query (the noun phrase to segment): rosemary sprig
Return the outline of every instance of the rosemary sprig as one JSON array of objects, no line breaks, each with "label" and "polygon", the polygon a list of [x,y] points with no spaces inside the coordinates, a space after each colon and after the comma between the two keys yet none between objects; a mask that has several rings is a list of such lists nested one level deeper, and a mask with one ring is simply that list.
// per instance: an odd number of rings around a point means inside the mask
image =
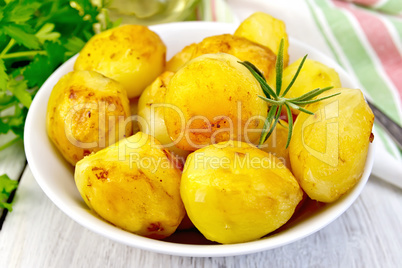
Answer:
[{"label": "rosemary sprig", "polygon": [[293,126],[293,120],[291,108],[309,114],[314,114],[314,113],[303,108],[305,105],[317,102],[339,95],[340,93],[333,94],[328,96],[316,99],[312,99],[325,92],[333,88],[333,87],[318,88],[311,91],[298,97],[292,98],[285,98],[285,96],[291,88],[299,74],[308,55],[304,56],[295,74],[286,89],[285,89],[281,95],[282,86],[283,66],[283,51],[284,43],[282,38],[279,48],[275,67],[276,71],[276,90],[269,86],[261,72],[251,63],[247,61],[239,62],[241,64],[245,66],[252,74],[260,84],[265,96],[258,96],[269,104],[270,106],[266,120],[265,120],[258,146],[261,146],[268,138],[272,133],[278,122],[281,114],[282,108],[284,107],[287,113],[288,121],[288,135],[286,147],[288,147],[291,139]]}]

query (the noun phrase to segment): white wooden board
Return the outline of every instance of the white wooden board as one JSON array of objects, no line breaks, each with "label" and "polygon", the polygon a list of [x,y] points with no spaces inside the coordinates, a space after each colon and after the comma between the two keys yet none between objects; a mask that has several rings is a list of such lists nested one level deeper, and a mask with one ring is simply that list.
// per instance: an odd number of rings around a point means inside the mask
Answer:
[{"label": "white wooden board", "polygon": [[402,260],[402,191],[372,177],[361,195],[348,211],[337,220],[322,230],[304,239],[283,247],[268,251],[242,256],[219,258],[195,258],[171,256],[145,251],[119,244],[85,229],[72,220],[62,212],[49,200],[36,183],[29,169],[26,170],[16,195],[16,202],[13,212],[8,214],[0,235],[0,267],[165,267],[353,267],[400,267]]}]

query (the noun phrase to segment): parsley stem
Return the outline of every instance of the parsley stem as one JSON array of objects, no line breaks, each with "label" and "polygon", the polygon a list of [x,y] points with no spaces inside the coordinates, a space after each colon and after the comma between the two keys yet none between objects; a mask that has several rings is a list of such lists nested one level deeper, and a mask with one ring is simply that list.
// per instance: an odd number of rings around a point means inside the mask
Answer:
[{"label": "parsley stem", "polygon": [[38,50],[34,51],[26,51],[10,53],[5,55],[0,56],[0,58],[5,59],[15,58],[24,57],[32,57],[38,54],[46,54],[46,51],[44,50]]},{"label": "parsley stem", "polygon": [[16,42],[13,38],[12,38],[7,45],[0,54],[0,58],[4,58],[2,57],[13,47]]},{"label": "parsley stem", "polygon": [[22,138],[18,136],[16,137],[10,141],[6,143],[1,146],[0,147],[0,151],[1,151],[12,145],[17,142]]}]

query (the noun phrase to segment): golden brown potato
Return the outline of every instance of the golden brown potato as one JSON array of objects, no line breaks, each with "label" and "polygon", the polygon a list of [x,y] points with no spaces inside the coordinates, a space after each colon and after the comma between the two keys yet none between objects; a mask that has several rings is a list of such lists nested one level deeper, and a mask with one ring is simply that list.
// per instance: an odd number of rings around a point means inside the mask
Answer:
[{"label": "golden brown potato", "polygon": [[166,71],[175,72],[176,72],[182,67],[189,61],[193,58],[193,54],[197,46],[198,45],[194,43],[189,45],[184,48],[178,53],[173,56],[166,64]]},{"label": "golden brown potato", "polygon": [[122,83],[126,87],[128,98],[138,97],[148,84],[149,84],[164,70],[165,62],[166,47],[158,35],[144,26],[138,25],[126,25],[105,31],[92,37],[81,51],[75,63],[74,70],[93,70]]},{"label": "golden brown potato", "polygon": [[[166,95],[165,102],[172,107],[165,108],[164,114],[166,127],[170,137],[175,142],[177,147],[183,150],[193,150],[212,144],[232,139],[253,142],[258,141],[267,114],[268,104],[257,96],[264,94],[259,84],[246,67],[240,64],[237,58],[229,54],[219,53],[217,54],[206,54],[192,60],[182,68],[171,78]],[[250,129],[256,130],[251,133]]]},{"label": "golden brown potato", "polygon": [[160,143],[151,136],[138,132],[138,133],[94,154],[86,157],[77,163],[75,174],[75,182],[80,193],[87,205],[104,219],[122,229],[144,236],[157,239],[162,239],[172,234],[180,224],[184,216],[185,212],[180,196],[180,186],[181,170],[176,167],[176,161],[168,151],[163,149]]},{"label": "golden brown potato", "polygon": [[242,37],[267,47],[272,50],[275,54],[278,52],[279,46],[281,39],[284,39],[284,66],[287,66],[289,61],[288,49],[289,45],[288,38],[286,31],[286,27],[284,22],[273,17],[265,13],[261,12],[256,12],[242,22],[233,35]]},{"label": "golden brown potato", "polygon": [[67,74],[60,79],[53,89],[50,96],[47,109],[47,132],[50,138],[67,161],[73,165],[85,156],[93,152],[96,152],[121,139],[132,134],[132,123],[126,118],[130,117],[130,111],[129,102],[124,88],[121,84],[98,73],[93,71],[75,71]]},{"label": "golden brown potato", "polygon": [[304,108],[316,113],[312,116],[301,112],[296,119],[289,148],[290,159],[293,173],[303,189],[311,199],[323,202],[332,202],[336,200],[356,184],[361,178],[365,165],[369,144],[373,137],[371,133],[374,119],[374,115],[364,99],[360,89],[331,89],[321,95],[322,97],[341,92],[338,96],[308,105]]},{"label": "golden brown potato", "polygon": [[266,152],[274,155],[286,165],[286,167],[290,169],[291,167],[289,155],[289,151],[286,147],[288,136],[288,123],[282,120],[280,120],[281,125],[278,123],[272,133],[264,143],[262,144],[261,149]]},{"label": "golden brown potato", "polygon": [[303,193],[295,178],[279,159],[246,143],[232,141],[208,146],[196,151],[188,156],[183,173],[181,183],[181,196],[189,217],[196,227],[207,239],[221,243],[240,243],[255,240],[275,230],[288,221],[293,214],[297,205],[302,199]]},{"label": "golden brown potato", "polygon": [[186,63],[190,60],[205,54],[226,53],[234,56],[243,61],[248,61],[254,64],[263,74],[267,78],[273,73],[276,59],[275,55],[269,48],[250,41],[246,38],[235,36],[228,34],[224,34],[222,35],[213,36],[205,38],[202,42],[185,47],[182,51],[175,55],[167,64],[170,71],[176,71],[182,67]]},{"label": "golden brown potato", "polygon": [[184,159],[189,153],[189,151],[182,150],[176,147],[171,140],[166,128],[164,116],[164,106],[167,86],[174,73],[170,72],[164,72],[150,85],[146,88],[139,99],[138,108],[138,114],[140,118],[139,127],[142,132],[153,136],[165,146],[170,151]]}]

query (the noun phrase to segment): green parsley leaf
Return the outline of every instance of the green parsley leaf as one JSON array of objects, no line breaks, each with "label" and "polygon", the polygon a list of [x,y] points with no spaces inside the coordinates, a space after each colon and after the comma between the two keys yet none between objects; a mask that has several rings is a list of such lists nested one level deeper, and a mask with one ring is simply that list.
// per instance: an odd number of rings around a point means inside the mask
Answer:
[{"label": "green parsley leaf", "polygon": [[14,97],[13,95],[7,93],[10,93],[5,90],[0,90],[0,111],[3,111],[4,109],[3,105],[4,106],[6,106],[8,105],[13,101]]},{"label": "green parsley leaf", "polygon": [[62,63],[68,59],[69,58],[65,56],[66,50],[64,46],[61,43],[47,42],[44,47],[47,53],[48,58],[49,60],[49,64],[55,69]]},{"label": "green parsley leaf", "polygon": [[46,43],[45,48],[48,55],[36,55],[31,63],[28,65],[23,74],[25,79],[28,81],[28,85],[31,87],[37,86],[41,86],[52,73],[65,59],[65,48],[60,44],[54,43]]},{"label": "green parsley leaf", "polygon": [[31,63],[28,65],[23,74],[24,78],[28,81],[28,85],[31,87],[38,86],[36,85],[41,85],[47,78],[52,71],[53,69],[48,63],[48,59],[46,56],[42,55],[36,55]]},{"label": "green parsley leaf", "polygon": [[15,105],[14,108],[14,115],[10,117],[10,118],[7,123],[14,134],[22,138],[23,137],[24,129],[24,124],[28,109],[24,107],[22,109],[19,105]]},{"label": "green parsley leaf", "polygon": [[12,38],[19,44],[31,49],[39,49],[40,45],[39,41],[36,36],[25,31],[25,29],[20,25],[6,25],[4,26],[3,27],[3,31]]},{"label": "green parsley leaf", "polygon": [[32,18],[34,15],[35,11],[39,8],[41,4],[39,3],[29,3],[19,4],[18,1],[11,1],[4,9],[4,16],[3,21],[10,22],[20,23],[25,22]]},{"label": "green parsley leaf", "polygon": [[4,134],[8,133],[10,129],[8,124],[3,123],[2,119],[1,121],[0,119],[0,134]]},{"label": "green parsley leaf", "polygon": [[46,40],[47,41],[57,41],[60,37],[60,33],[56,32],[53,32],[55,25],[52,23],[47,23],[42,26],[42,27],[35,35],[38,39],[41,44],[44,44]]},{"label": "green parsley leaf", "polygon": [[0,208],[4,208],[10,211],[12,211],[12,205],[11,203],[7,203],[7,199],[8,199],[13,191],[17,188],[18,184],[18,182],[10,179],[6,174],[4,174],[0,176]]},{"label": "green parsley leaf", "polygon": [[85,42],[81,39],[77,37],[73,36],[74,37],[69,38],[64,46],[67,50],[74,54],[80,51],[84,46],[86,42]]},{"label": "green parsley leaf", "polygon": [[31,96],[27,90],[28,89],[26,80],[20,80],[18,81],[14,79],[11,79],[7,84],[7,88],[20,102],[22,104],[26,107],[29,108],[31,104],[32,100]]}]

